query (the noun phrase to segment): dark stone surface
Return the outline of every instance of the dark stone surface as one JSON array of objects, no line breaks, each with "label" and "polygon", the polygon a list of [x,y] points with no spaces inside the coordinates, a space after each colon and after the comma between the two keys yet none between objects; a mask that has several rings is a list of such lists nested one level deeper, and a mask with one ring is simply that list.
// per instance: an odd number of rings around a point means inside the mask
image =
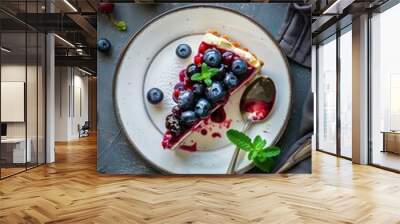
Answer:
[{"label": "dark stone surface", "polygon": [[[116,4],[115,11],[116,18],[125,20],[128,24],[128,28],[127,32],[120,32],[114,29],[106,16],[102,15],[98,15],[98,38],[104,37],[110,40],[112,44],[112,48],[109,54],[98,53],[98,139],[97,170],[102,173],[145,174],[159,173],[145,162],[130,144],[124,134],[117,120],[113,99],[113,85],[114,73],[121,50],[126,44],[129,38],[149,20],[166,11],[186,4],[157,4],[153,5],[123,4]],[[300,137],[299,134],[302,108],[308,92],[311,87],[311,74],[310,70],[294,62],[289,59],[290,69],[293,82],[293,102],[291,116],[286,130],[278,145],[283,149],[288,148]],[[231,8],[240,12],[252,18],[267,29],[277,39],[280,27],[283,22],[285,13],[287,8],[287,4],[243,3],[230,3],[228,4],[215,4],[222,6]],[[309,160],[304,165],[308,170],[311,166],[311,161]],[[249,172],[256,173],[260,171],[255,168]]]}]

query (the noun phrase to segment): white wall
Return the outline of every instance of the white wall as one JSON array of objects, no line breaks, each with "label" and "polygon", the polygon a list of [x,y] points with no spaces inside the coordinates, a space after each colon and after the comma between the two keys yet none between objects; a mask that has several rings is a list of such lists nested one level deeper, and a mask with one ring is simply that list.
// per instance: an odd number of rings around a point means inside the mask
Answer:
[{"label": "white wall", "polygon": [[[25,69],[25,64],[23,65],[13,64],[10,64],[6,65],[2,65],[1,68],[1,81],[18,81],[25,82],[25,77],[26,73]],[[12,123],[7,123],[7,137],[25,137],[25,123],[23,122],[10,122]],[[27,67],[28,71],[29,71],[33,68],[31,67]],[[6,110],[8,108],[1,108],[2,110]],[[30,74],[30,72],[27,73]]]},{"label": "white wall", "polygon": [[84,76],[84,73],[80,72],[78,69],[70,67],[56,67],[55,74],[55,141],[67,141],[79,138],[78,125],[83,125],[85,121],[88,121],[88,77]]},{"label": "white wall", "polygon": [[[16,64],[6,64],[1,66],[1,81],[7,82],[10,81],[26,82],[25,79],[26,73],[28,78],[27,97],[27,108],[28,134],[28,138],[30,133],[36,132],[36,123],[37,117],[36,110],[37,104],[36,81],[36,66],[28,66]],[[7,122],[7,133],[8,137],[25,137],[25,122]],[[6,110],[8,108],[1,108],[2,110]],[[30,131],[30,127],[32,127],[32,131]],[[39,74],[41,72],[39,69]]]}]

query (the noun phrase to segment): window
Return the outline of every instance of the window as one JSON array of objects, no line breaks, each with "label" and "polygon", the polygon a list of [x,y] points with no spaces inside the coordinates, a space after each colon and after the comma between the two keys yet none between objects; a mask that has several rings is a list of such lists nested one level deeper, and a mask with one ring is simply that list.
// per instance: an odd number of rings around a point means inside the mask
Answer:
[{"label": "window", "polygon": [[352,38],[351,25],[346,30],[344,30],[340,37],[340,154],[345,157],[352,158]]},{"label": "window", "polygon": [[318,148],[320,150],[332,153],[336,153],[336,83],[336,78],[337,74],[336,71],[336,41],[335,37],[333,37],[325,43],[319,45],[318,52],[318,61],[317,59],[318,67],[318,101],[317,105],[318,109]]},{"label": "window", "polygon": [[[0,178],[4,178],[37,166],[45,162],[45,62],[46,55],[45,48],[46,41],[45,34],[35,29],[28,26],[21,21],[17,20],[8,14],[1,12],[0,15],[4,20],[11,21],[8,23],[0,23],[0,84],[1,96],[0,114],[1,131],[0,158]],[[24,16],[24,13],[35,13],[39,12],[43,1],[37,1],[33,2],[18,2],[18,6],[21,10],[20,16]]]},{"label": "window", "polygon": [[400,170],[400,71],[399,55],[400,49],[400,31],[396,28],[400,19],[400,5],[397,5],[379,14],[374,14],[371,20],[371,76],[370,119],[371,123],[370,136],[372,142],[371,155],[371,161],[373,164],[397,170]]}]

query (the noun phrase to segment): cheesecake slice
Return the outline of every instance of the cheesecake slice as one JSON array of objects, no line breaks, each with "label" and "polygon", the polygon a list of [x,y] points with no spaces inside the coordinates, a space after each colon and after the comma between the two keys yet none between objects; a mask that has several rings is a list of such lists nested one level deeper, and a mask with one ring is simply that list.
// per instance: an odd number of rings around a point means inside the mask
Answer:
[{"label": "cheesecake slice", "polygon": [[163,149],[175,149],[188,136],[207,119],[210,115],[228,102],[230,96],[248,84],[259,73],[263,63],[255,54],[241,47],[239,43],[232,40],[226,35],[222,36],[218,32],[212,31],[208,31],[203,37],[196,54],[193,59],[193,63],[179,73],[179,81],[175,86],[172,96],[177,105],[173,107],[171,112],[166,118],[166,131],[163,136],[162,145]]}]

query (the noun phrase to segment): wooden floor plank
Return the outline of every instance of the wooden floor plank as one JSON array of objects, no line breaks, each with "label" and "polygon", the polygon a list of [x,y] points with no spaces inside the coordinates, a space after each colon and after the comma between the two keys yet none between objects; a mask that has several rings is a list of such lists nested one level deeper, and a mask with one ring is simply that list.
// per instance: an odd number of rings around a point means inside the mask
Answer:
[{"label": "wooden floor plank", "polygon": [[43,166],[0,181],[0,223],[211,223],[400,223],[400,175],[368,166],[355,165],[348,161],[318,152],[313,152],[313,174],[227,177],[163,177],[157,178],[122,175],[101,175],[96,172],[96,137],[89,137],[78,141],[56,144],[56,163]]}]

